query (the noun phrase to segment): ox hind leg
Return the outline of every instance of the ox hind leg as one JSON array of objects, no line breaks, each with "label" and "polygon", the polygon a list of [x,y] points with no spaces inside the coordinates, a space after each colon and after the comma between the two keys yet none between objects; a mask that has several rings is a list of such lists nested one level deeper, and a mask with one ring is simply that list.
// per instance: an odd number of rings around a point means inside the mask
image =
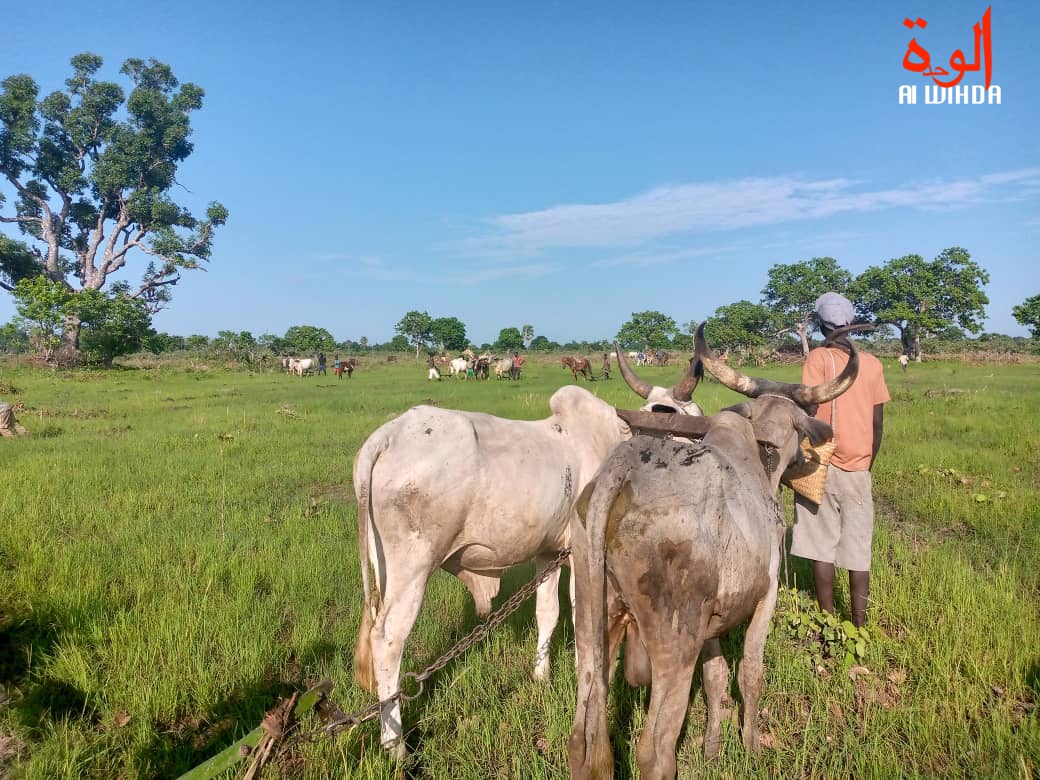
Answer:
[{"label": "ox hind leg", "polygon": [[721,717],[722,701],[725,694],[729,676],[728,665],[721,651],[720,642],[717,638],[706,641],[701,654],[703,685],[707,709],[707,719],[703,745],[705,759],[711,759],[718,755],[721,744]]},{"label": "ox hind leg", "polygon": [[758,704],[762,692],[764,667],[763,661],[765,641],[769,630],[777,598],[778,583],[774,572],[769,590],[764,598],[758,603],[745,635],[743,655],[738,674],[738,681],[743,703],[743,739],[745,746],[749,751],[757,753],[760,748],[757,721]]},{"label": "ox hind leg", "polygon": [[644,637],[651,662],[652,687],[650,703],[644,728],[639,740],[637,758],[641,776],[645,780],[673,780],[676,776],[676,750],[678,738],[687,712],[692,681],[700,649],[700,643],[690,646],[691,637],[667,630],[665,636]]},{"label": "ox hind leg", "polygon": [[[420,570],[412,569],[405,571],[391,568],[387,571],[385,587],[381,588],[382,599],[371,627],[371,652],[376,681],[376,693],[380,700],[386,700],[400,689],[400,669],[404,646],[420,610],[426,585],[434,567],[429,565]],[[395,699],[383,705],[380,715],[381,744],[401,759],[408,753],[403,740],[403,726],[399,700]]]}]

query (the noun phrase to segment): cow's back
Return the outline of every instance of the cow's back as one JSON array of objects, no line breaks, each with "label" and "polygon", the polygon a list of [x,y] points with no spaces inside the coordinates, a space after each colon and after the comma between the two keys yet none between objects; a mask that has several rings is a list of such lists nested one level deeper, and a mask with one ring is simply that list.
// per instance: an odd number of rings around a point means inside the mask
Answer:
[{"label": "cow's back", "polygon": [[[383,544],[422,549],[440,562],[462,550],[461,565],[475,571],[496,570],[528,559],[538,552],[567,543],[567,517],[577,485],[580,458],[574,457],[574,448],[566,445],[563,434],[545,421],[515,421],[484,414],[417,406],[377,430],[362,447],[381,449],[371,470],[372,521]],[[366,478],[355,473],[355,481]]]}]

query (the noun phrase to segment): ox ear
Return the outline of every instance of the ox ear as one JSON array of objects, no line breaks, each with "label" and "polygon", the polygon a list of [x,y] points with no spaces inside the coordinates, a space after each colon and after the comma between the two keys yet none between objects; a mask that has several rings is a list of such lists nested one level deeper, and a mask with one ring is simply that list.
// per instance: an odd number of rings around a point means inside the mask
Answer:
[{"label": "ox ear", "polygon": [[739,415],[747,419],[751,419],[752,415],[752,406],[750,402],[745,402],[721,409],[720,412],[731,412]]},{"label": "ox ear", "polygon": [[796,428],[805,436],[809,439],[811,445],[816,446],[824,442],[833,438],[833,431],[830,425],[825,422],[813,417],[807,415],[796,424]]}]

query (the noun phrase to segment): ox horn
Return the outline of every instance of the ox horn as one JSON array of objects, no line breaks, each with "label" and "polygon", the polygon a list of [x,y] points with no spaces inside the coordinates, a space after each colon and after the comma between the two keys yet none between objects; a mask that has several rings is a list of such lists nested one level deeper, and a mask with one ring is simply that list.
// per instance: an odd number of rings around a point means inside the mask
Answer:
[{"label": "ox horn", "polygon": [[702,322],[697,329],[695,336],[695,358],[713,375],[725,386],[749,397],[754,398],[761,394],[760,381],[746,376],[737,371],[724,362],[719,360],[704,338],[704,329],[707,322]]},{"label": "ox horn", "polygon": [[653,385],[639,378],[630,368],[621,350],[619,343],[615,341],[614,345],[616,356],[621,373],[626,382],[633,391],[645,400],[653,389]]},{"label": "ox horn", "polygon": [[672,390],[672,395],[674,399],[683,403],[689,402],[696,387],[703,376],[704,368],[703,363],[695,357],[690,359],[687,370],[680,382],[675,385]]},{"label": "ox horn", "polygon": [[[859,361],[857,348],[851,340],[847,340],[850,350],[850,357],[843,371],[831,381],[812,386],[799,383],[787,383],[747,377],[718,359],[704,339],[702,323],[696,334],[696,355],[708,370],[726,386],[749,397],[755,398],[765,393],[781,395],[791,399],[803,407],[827,402],[839,396],[851,387],[858,373]],[[850,326],[834,331],[829,342],[852,331],[867,329],[863,326]]]},{"label": "ox horn", "polygon": [[873,325],[851,325],[834,331],[828,338],[826,343],[832,343],[838,340],[849,346],[850,356],[846,366],[840,374],[829,382],[816,386],[796,385],[796,395],[791,398],[802,405],[826,403],[839,396],[851,387],[858,373],[859,362],[858,351],[852,339],[842,338],[847,334],[854,331],[874,330]]}]

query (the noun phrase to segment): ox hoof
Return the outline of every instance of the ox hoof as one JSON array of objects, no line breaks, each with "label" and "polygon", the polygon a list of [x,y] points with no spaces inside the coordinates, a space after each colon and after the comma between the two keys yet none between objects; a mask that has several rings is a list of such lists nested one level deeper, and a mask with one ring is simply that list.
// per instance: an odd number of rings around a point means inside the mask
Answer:
[{"label": "ox hoof", "polygon": [[398,761],[405,761],[408,757],[408,751],[403,739],[396,739],[393,741],[388,743],[384,743],[383,746],[387,751],[391,757]]},{"label": "ox hoof", "polygon": [[540,664],[534,667],[532,676],[535,681],[545,681],[549,679],[549,668],[548,664]]},{"label": "ox hoof", "polygon": [[710,760],[716,758],[719,754],[721,746],[721,738],[717,737],[716,738],[704,741],[703,748],[703,755],[706,760]]}]

